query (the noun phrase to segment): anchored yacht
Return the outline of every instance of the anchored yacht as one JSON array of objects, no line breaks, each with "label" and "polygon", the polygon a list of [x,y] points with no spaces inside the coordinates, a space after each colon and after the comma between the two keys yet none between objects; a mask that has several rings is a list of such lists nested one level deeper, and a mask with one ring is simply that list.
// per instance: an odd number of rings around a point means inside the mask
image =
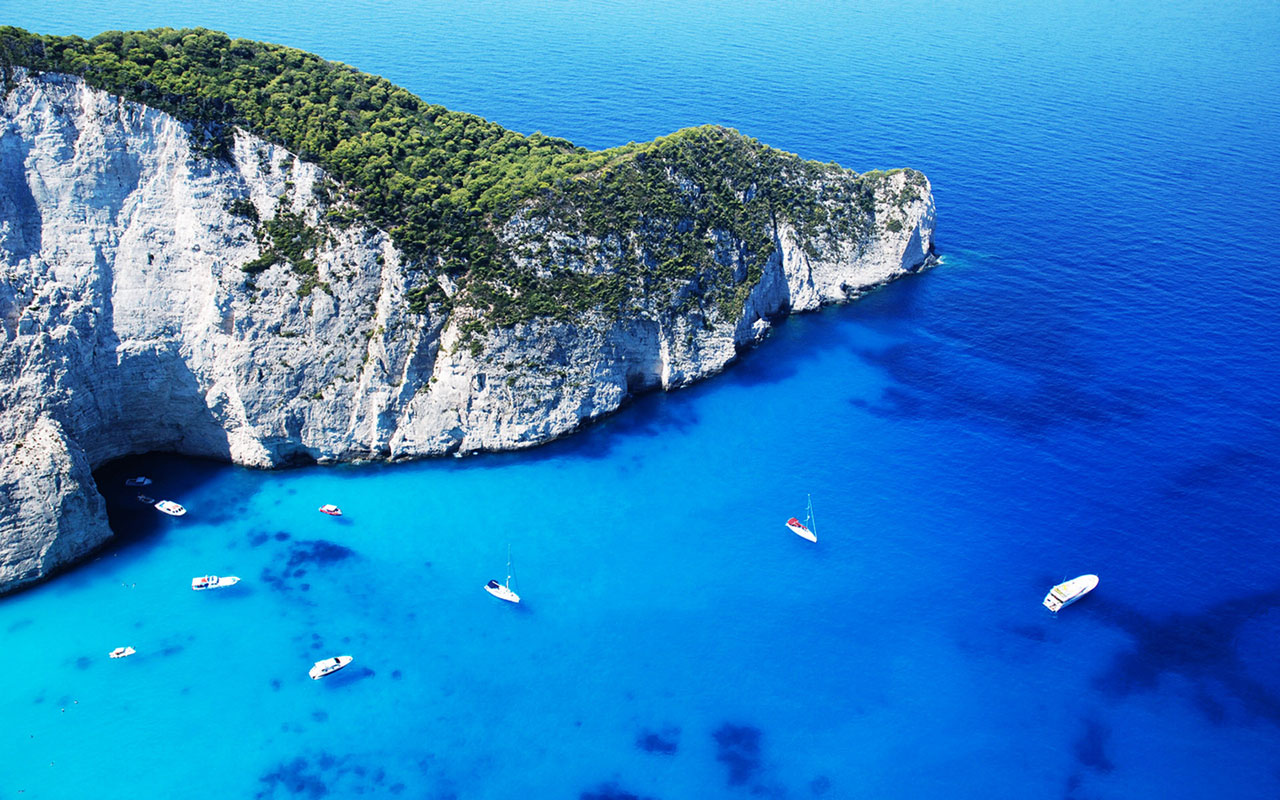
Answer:
[{"label": "anchored yacht", "polygon": [[226,588],[237,584],[241,579],[235,576],[227,576],[221,577],[214,575],[207,575],[192,579],[191,589],[198,591],[221,588]]},{"label": "anchored yacht", "polygon": [[181,516],[187,513],[186,509],[176,502],[169,500],[162,500],[154,504],[155,509],[172,516]]},{"label": "anchored yacht", "polygon": [[325,659],[315,662],[314,666],[309,670],[309,675],[314,681],[331,674],[345,667],[353,661],[353,656],[344,655]]},{"label": "anchored yacht", "polygon": [[1099,582],[1098,576],[1091,574],[1086,574],[1061,583],[1053,587],[1045,597],[1043,605],[1054,613],[1078,600],[1097,586]]}]

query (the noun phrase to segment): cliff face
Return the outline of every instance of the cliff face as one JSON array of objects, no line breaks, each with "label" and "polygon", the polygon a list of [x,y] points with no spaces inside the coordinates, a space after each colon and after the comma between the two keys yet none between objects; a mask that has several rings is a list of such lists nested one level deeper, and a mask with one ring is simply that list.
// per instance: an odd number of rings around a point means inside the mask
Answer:
[{"label": "cliff face", "polygon": [[[339,226],[326,221],[332,182],[319,168],[251,135],[237,131],[229,161],[193,155],[187,126],[164,113],[92,89],[73,77],[19,73],[0,116],[0,434],[0,592],[34,581],[99,545],[111,535],[90,469],[120,455],[157,450],[216,457],[262,468],[296,461],[411,457],[531,446],[571,431],[584,420],[611,412],[636,390],[678,387],[723,369],[742,347],[766,335],[772,315],[843,301],[930,261],[934,204],[920,173],[892,172],[879,179],[863,236],[853,239],[802,233],[782,218],[772,225],[773,255],[730,315],[681,297],[656,299],[621,317],[592,309],[567,321],[543,316],[504,327],[485,326],[473,308],[434,304],[423,314],[410,309],[410,292],[422,283],[384,232],[358,223]],[[250,277],[241,269],[264,249],[261,221],[296,214],[316,233],[313,277],[279,264]],[[608,246],[589,237],[550,231],[533,215],[517,214],[497,232],[502,242],[576,252]],[[707,245],[730,268],[742,244],[724,237]],[[447,275],[435,279],[445,296],[453,291]]]}]

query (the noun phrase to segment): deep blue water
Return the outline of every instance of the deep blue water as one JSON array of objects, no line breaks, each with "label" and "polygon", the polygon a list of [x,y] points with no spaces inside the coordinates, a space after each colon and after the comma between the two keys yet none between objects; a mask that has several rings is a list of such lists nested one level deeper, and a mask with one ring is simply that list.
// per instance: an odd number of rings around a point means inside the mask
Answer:
[{"label": "deep blue water", "polygon": [[[1280,3],[875,1],[855,4],[752,2],[344,2],[70,0],[56,4],[3,2],[1,21],[52,34],[195,24],[297,46],[387,77],[434,102],[599,148],[716,121],[782,148],[861,170],[912,165],[934,181],[943,266],[844,307],[792,319],[726,374],[683,393],[644,397],[611,420],[534,452],[422,463],[262,473],[156,455],[101,473],[120,543],[89,565],[0,603],[0,790],[29,798],[172,797],[183,791],[230,797],[775,798],[1275,798],[1280,792],[1280,426],[1280,294],[1271,249],[1280,224]],[[1101,575],[1099,590],[1054,620],[1039,604],[1051,583],[1086,571]],[[135,503],[120,481],[139,469],[161,478],[154,493],[180,499],[191,514],[171,521]],[[509,543],[524,605],[501,605],[480,588],[503,572]],[[821,541],[810,546],[781,527],[813,495]],[[342,652],[357,662],[325,682],[305,678],[312,660]],[[227,592],[191,593],[189,578],[212,571],[246,578]],[[325,501],[344,507],[340,521],[314,512]],[[139,654],[111,662],[106,651],[127,643]]]}]

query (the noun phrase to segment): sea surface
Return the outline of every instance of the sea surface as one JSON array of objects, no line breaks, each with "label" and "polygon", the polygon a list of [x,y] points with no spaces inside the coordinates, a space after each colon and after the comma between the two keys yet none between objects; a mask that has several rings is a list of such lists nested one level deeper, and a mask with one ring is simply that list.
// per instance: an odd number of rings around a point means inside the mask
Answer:
[{"label": "sea surface", "polygon": [[[1269,798],[1280,796],[1280,291],[1274,248],[1280,227],[1280,4],[1269,0],[767,2],[314,0],[1,2],[0,21],[51,34],[199,25],[303,48],[384,76],[434,102],[598,149],[713,121],[795,153],[859,170],[914,166],[933,180],[942,265],[846,306],[792,318],[724,375],[671,395],[648,395],[585,433],[524,453],[425,462],[261,472],[164,455],[137,457],[99,472],[118,542],[89,564],[0,603],[0,797],[48,798],[688,798]],[[1055,618],[1039,604],[1052,583],[1092,571],[1100,588]],[[168,519],[138,503],[122,479],[140,471],[191,513]],[[783,529],[811,495],[820,541],[811,545]],[[481,586],[505,576],[509,546],[521,606],[496,602]],[[343,653],[356,662],[323,682],[306,678],[312,661]],[[191,592],[190,578],[211,572],[245,579],[225,592]],[[316,513],[326,501],[343,507],[341,519]],[[122,644],[138,649],[128,660],[106,658]]]}]

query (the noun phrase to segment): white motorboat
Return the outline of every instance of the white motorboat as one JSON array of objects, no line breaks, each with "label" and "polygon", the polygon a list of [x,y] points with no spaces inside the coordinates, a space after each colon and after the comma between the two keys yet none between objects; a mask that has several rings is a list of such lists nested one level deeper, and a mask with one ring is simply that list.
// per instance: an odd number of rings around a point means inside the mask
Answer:
[{"label": "white motorboat", "polygon": [[1061,609],[1075,602],[1098,586],[1099,580],[1098,575],[1086,574],[1061,583],[1053,587],[1045,597],[1043,605],[1051,611],[1056,613]]},{"label": "white motorboat", "polygon": [[484,587],[487,592],[496,597],[502,600],[513,603],[520,603],[520,596],[510,588],[512,576],[510,550],[509,546],[508,561],[508,572],[505,584],[492,579]]},{"label": "white motorboat", "polygon": [[176,502],[169,500],[161,500],[153,505],[158,510],[169,515],[176,516],[181,516],[187,513],[186,509]]},{"label": "white motorboat", "polygon": [[145,476],[137,476],[125,480],[125,486],[130,487],[141,487],[151,485],[152,481],[151,479]]},{"label": "white motorboat", "polygon": [[809,497],[805,522],[801,523],[795,516],[787,520],[786,525],[787,529],[807,540],[813,542],[817,542],[816,527],[816,523],[814,519],[811,495]]},{"label": "white motorboat", "polygon": [[191,588],[197,591],[221,588],[226,588],[237,584],[241,579],[235,576],[227,576],[221,577],[214,575],[209,575],[193,578]]},{"label": "white motorboat", "polygon": [[331,504],[326,504],[319,507],[319,512],[332,516],[342,516],[342,511],[338,506]]},{"label": "white motorboat", "polygon": [[353,661],[353,656],[342,655],[317,661],[309,671],[309,675],[311,679],[316,680],[331,674],[345,667]]},{"label": "white motorboat", "polygon": [[109,653],[109,657],[113,659],[123,658],[135,654],[136,650],[132,647],[117,647]]}]

